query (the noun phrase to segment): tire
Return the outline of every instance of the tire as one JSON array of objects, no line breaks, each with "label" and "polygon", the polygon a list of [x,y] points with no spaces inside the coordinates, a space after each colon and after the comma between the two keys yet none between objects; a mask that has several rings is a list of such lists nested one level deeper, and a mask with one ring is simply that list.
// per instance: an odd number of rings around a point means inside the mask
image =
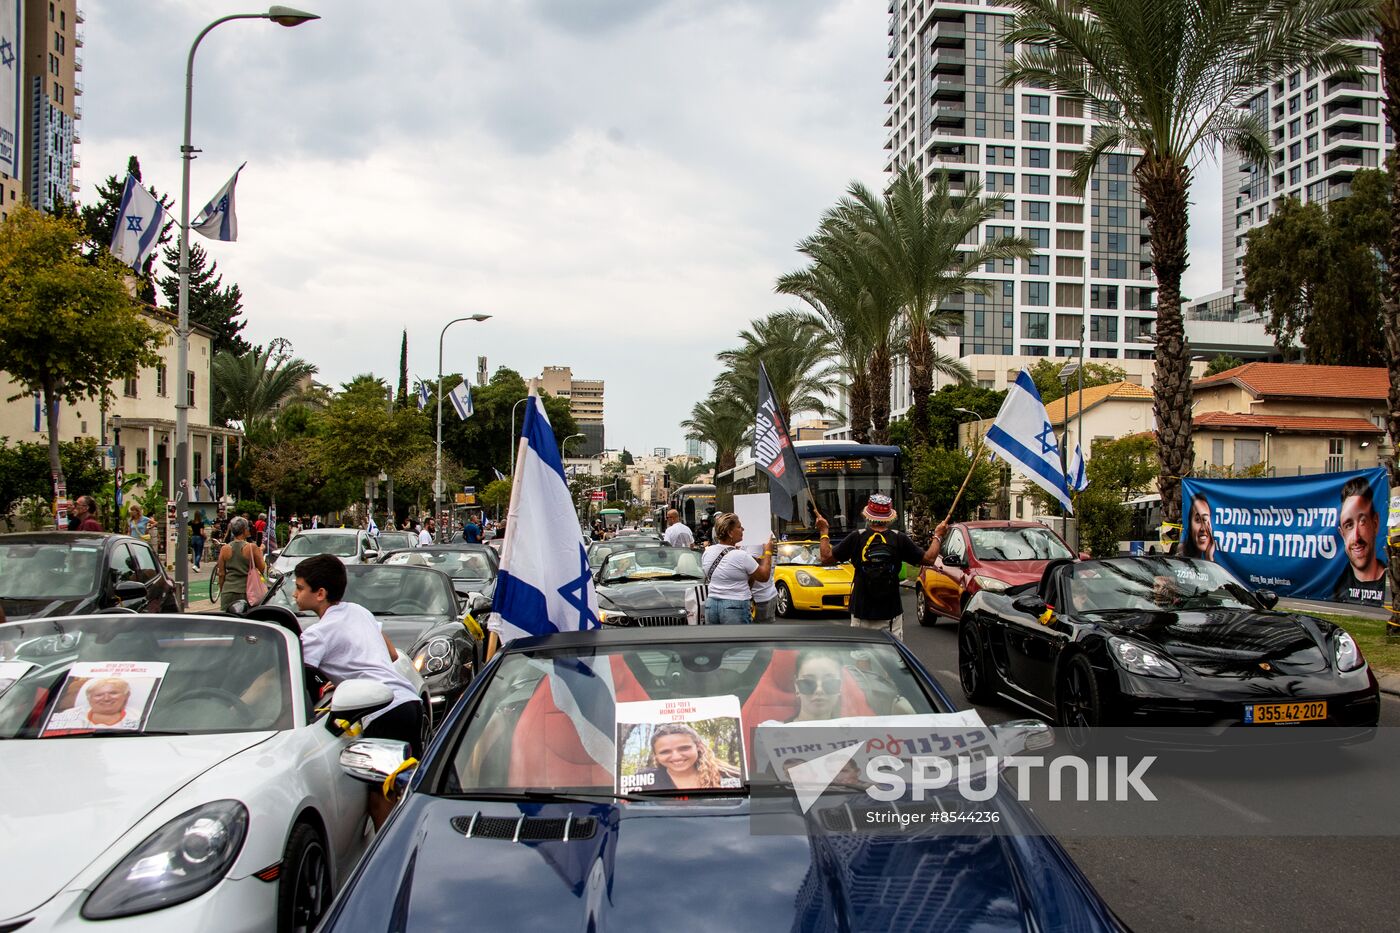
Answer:
[{"label": "tire", "polygon": [[789,589],[786,584],[781,582],[776,587],[777,597],[776,595],[777,604],[775,610],[777,617],[788,618],[793,617],[795,611],[793,605],[792,597]]},{"label": "tire", "polygon": [[987,665],[987,659],[980,631],[972,620],[964,619],[959,625],[958,648],[958,667],[960,684],[969,702],[976,704],[986,704],[992,702],[996,695],[991,673]]},{"label": "tire", "polygon": [[934,627],[938,621],[938,616],[934,611],[922,586],[916,584],[916,618],[920,626],[927,627]]},{"label": "tire", "polygon": [[209,600],[217,606],[219,602],[220,590],[218,574],[217,560],[210,572],[209,595]]},{"label": "tire", "polygon": [[1056,724],[1060,727],[1066,744],[1076,752],[1089,748],[1093,741],[1093,733],[1102,723],[1102,696],[1090,662],[1084,654],[1075,654],[1060,677],[1056,694]]},{"label": "tire", "polygon": [[332,896],[329,858],[325,845],[317,831],[305,822],[295,825],[282,858],[277,901],[277,933],[311,933],[328,907]]}]

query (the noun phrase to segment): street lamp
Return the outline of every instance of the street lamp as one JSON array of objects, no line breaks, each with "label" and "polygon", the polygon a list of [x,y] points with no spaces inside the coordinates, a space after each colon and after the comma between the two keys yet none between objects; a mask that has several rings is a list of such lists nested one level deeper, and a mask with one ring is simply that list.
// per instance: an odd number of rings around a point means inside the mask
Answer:
[{"label": "street lamp", "polygon": [[176,580],[182,606],[188,606],[189,571],[184,558],[188,545],[188,527],[186,523],[189,457],[188,410],[190,403],[186,373],[188,369],[189,236],[190,163],[196,151],[191,144],[193,78],[194,59],[201,41],[214,28],[226,22],[243,19],[265,19],[285,27],[293,27],[321,17],[317,15],[274,4],[264,13],[231,14],[216,19],[198,33],[188,53],[185,83],[183,138],[181,149],[182,166],[181,213],[179,235],[177,352],[177,383],[179,387],[176,406],[176,504],[177,546],[174,564]]},{"label": "street lamp", "polygon": [[[434,495],[434,509],[433,516],[436,522],[441,513],[442,479],[441,461],[442,445],[442,410],[443,346],[446,330],[456,323],[467,321],[480,322],[490,319],[491,315],[479,313],[450,320],[443,327],[440,333],[437,387],[435,472]],[[437,539],[439,543],[443,540],[444,529],[438,529]]]},{"label": "street lamp", "polygon": [[519,400],[513,404],[511,412],[511,432],[509,450],[511,479],[513,479],[514,473],[515,458],[518,439],[515,432],[515,412],[519,405],[529,401],[530,395]]},{"label": "street lamp", "polygon": [[566,450],[568,442],[573,439],[578,438],[586,439],[586,435],[581,433],[577,433],[565,437],[561,443],[561,455],[566,458],[567,457]]}]

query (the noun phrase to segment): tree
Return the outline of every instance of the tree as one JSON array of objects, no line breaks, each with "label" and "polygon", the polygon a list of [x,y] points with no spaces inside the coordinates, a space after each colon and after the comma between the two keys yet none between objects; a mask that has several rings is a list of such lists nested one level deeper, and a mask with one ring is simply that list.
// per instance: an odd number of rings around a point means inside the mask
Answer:
[{"label": "tree", "polygon": [[1260,87],[1299,67],[1328,73],[1360,63],[1360,51],[1348,42],[1375,29],[1370,0],[1015,0],[1019,13],[1004,41],[1020,49],[1004,76],[1004,84],[1043,87],[1083,102],[1096,124],[1087,148],[1076,159],[1075,182],[1083,191],[1101,155],[1124,146],[1141,153],[1133,170],[1147,213],[1154,274],[1157,282],[1156,359],[1153,390],[1161,469],[1158,483],[1165,522],[1180,521],[1180,478],[1190,470],[1192,456],[1190,363],[1181,308],[1181,278],[1187,263],[1188,207],[1192,158],[1226,144],[1267,173],[1272,162],[1272,145],[1263,126],[1243,108]]},{"label": "tree", "polygon": [[[1046,359],[1042,359],[1029,369],[1031,377],[1046,404],[1058,399],[1065,394],[1065,386],[1061,381],[1060,374],[1069,361],[1065,360],[1057,362]],[[1111,364],[1087,363],[1082,367],[1084,389],[1126,380],[1126,370]],[[1079,377],[1075,375],[1070,378],[1068,390],[1072,393],[1077,392],[1080,382]]]},{"label": "tree", "polygon": [[408,368],[407,359],[408,355],[407,336],[407,330],[403,329],[399,362],[399,377],[396,404],[401,407],[407,405],[409,397]]},{"label": "tree", "polygon": [[278,409],[294,398],[302,382],[317,372],[317,368],[304,360],[290,356],[289,348],[284,343],[264,349],[255,349],[239,355],[224,351],[215,355],[211,363],[211,374],[214,421],[222,423],[237,421],[243,423],[246,432],[256,422],[270,418]]},{"label": "tree", "polygon": [[360,479],[377,476],[381,472],[393,473],[413,455],[429,447],[430,443],[423,415],[415,409],[390,410],[391,395],[388,384],[372,376],[360,375],[346,383],[324,411],[318,414],[321,439],[319,454],[321,466],[325,471]]},{"label": "tree", "polygon": [[[53,495],[48,443],[19,442],[10,447],[7,438],[0,438],[0,513],[8,522],[9,514],[18,502],[31,498],[48,499]],[[62,471],[70,490],[70,498],[83,494],[98,495],[111,476],[94,440],[87,438],[76,441],[59,443]]]},{"label": "tree", "polygon": [[[125,174],[118,178],[115,174],[96,186],[96,200],[82,207],[79,215],[81,226],[88,241],[87,251],[90,257],[110,256],[110,246],[120,214],[120,204],[125,186]],[[137,298],[145,304],[154,305],[156,296],[155,265],[157,250],[153,250],[139,271],[133,273],[139,280]],[[143,179],[138,157],[130,155],[126,172],[133,176],[139,184]],[[164,224],[156,244],[162,247],[171,240],[174,221]],[[170,213],[174,201],[166,195],[158,193],[153,185],[147,189]]]},{"label": "tree", "polygon": [[751,411],[756,411],[760,361],[767,372],[777,406],[789,427],[794,412],[827,413],[834,372],[827,361],[828,353],[822,331],[803,315],[786,312],[780,312],[754,322],[739,334],[741,345],[716,355],[727,368],[716,380],[716,386],[737,399],[746,400]]},{"label": "tree", "polygon": [[619,456],[619,463],[623,466],[630,466],[634,465],[634,458],[630,451],[624,447]]},{"label": "tree", "polygon": [[[961,449],[915,448],[911,458],[910,471],[910,484],[913,491],[926,498],[932,515],[939,520],[944,517],[972,464],[970,456]],[[980,457],[965,491],[952,515],[954,521],[966,520],[975,514],[977,507],[993,498],[998,487],[998,468]]]},{"label": "tree", "polygon": [[675,486],[685,485],[695,482],[698,476],[705,472],[707,465],[695,459],[688,459],[681,463],[668,463],[665,468],[665,473],[668,485]]},{"label": "tree", "polygon": [[724,391],[713,390],[706,400],[694,404],[690,417],[682,421],[681,425],[687,432],[687,437],[710,444],[716,451],[715,471],[720,473],[733,468],[740,448],[750,439],[754,424],[753,403],[747,403]]},{"label": "tree", "polygon": [[[247,322],[242,319],[242,293],[237,283],[224,287],[215,262],[209,261],[207,252],[199,242],[191,241],[189,248],[188,316],[191,323],[203,327],[214,334],[211,344],[211,353],[227,352],[241,356],[254,348],[241,334]],[[178,271],[179,249],[177,242],[164,248],[164,261],[169,273],[160,279],[160,288],[169,306],[178,309],[179,284]]]},{"label": "tree", "polygon": [[1356,173],[1351,196],[1325,205],[1288,199],[1273,214],[1267,224],[1248,233],[1245,261],[1245,299],[1267,317],[1266,327],[1285,356],[1296,355],[1295,344],[1301,342],[1310,362],[1331,365],[1379,365],[1384,357],[1381,329],[1381,276],[1380,251],[1385,243],[1391,194],[1389,177],[1375,170]]},{"label": "tree", "polygon": [[[445,396],[465,380],[463,374],[447,374],[443,380],[443,441],[444,459],[450,454],[467,471],[480,478],[494,476],[494,471],[508,472],[511,461],[513,443],[511,434],[512,410],[515,414],[514,426],[517,433],[522,429],[526,406],[516,404],[528,396],[528,386],[519,373],[506,367],[500,367],[485,385],[472,387],[474,414],[467,420],[459,419]],[[577,425],[570,411],[568,399],[540,393],[556,439],[561,440],[577,432]],[[434,393],[425,411],[429,417],[424,422],[427,438],[434,439],[436,430],[436,397]],[[429,392],[436,393],[434,382]]]},{"label": "tree", "polygon": [[1158,475],[1155,438],[1148,432],[1126,436],[1115,440],[1102,440],[1093,444],[1091,454],[1086,464],[1086,475],[1092,487],[1112,490],[1124,502],[1146,493],[1156,480]]},{"label": "tree", "polygon": [[486,506],[500,512],[508,507],[512,488],[512,480],[493,480],[481,491],[480,500]]},{"label": "tree", "polygon": [[1237,357],[1222,353],[1217,355],[1210,361],[1204,373],[1207,377],[1215,375],[1244,365],[1244,361]]},{"label": "tree", "polygon": [[1097,488],[1092,484],[1076,497],[1076,515],[1079,525],[1079,546],[1095,557],[1112,557],[1118,554],[1118,543],[1128,531],[1132,519],[1128,509],[1110,487]]},{"label": "tree", "polygon": [[929,419],[928,434],[930,443],[934,448],[953,449],[959,447],[959,426],[973,420],[970,416],[955,410],[961,408],[975,412],[982,419],[995,418],[1006,396],[1006,392],[969,385],[949,385],[943,387],[929,398],[928,415]]},{"label": "tree", "polygon": [[41,392],[46,417],[50,466],[54,481],[63,481],[59,444],[58,401],[73,403],[109,394],[112,381],[136,376],[143,366],[154,366],[160,359],[156,351],[164,335],[147,321],[126,289],[123,266],[112,256],[82,257],[83,235],[75,221],[47,216],[20,204],[0,227],[0,341],[0,368],[28,392]]},{"label": "tree", "polygon": [[[1382,252],[1385,262],[1382,292],[1382,332],[1385,340],[1388,387],[1387,427],[1393,449],[1400,449],[1400,198],[1392,197]],[[1381,82],[1384,92],[1383,107],[1387,125],[1392,135],[1400,134],[1400,0],[1383,0],[1377,5],[1380,45]],[[1400,540],[1393,536],[1388,541],[1388,577],[1391,594],[1400,593]],[[1393,600],[1386,630],[1388,640],[1400,640],[1400,600]],[[1392,157],[1387,160],[1387,173],[1393,191],[1400,187],[1400,162]],[[1393,457],[1390,464],[1390,484],[1400,486],[1400,463]]]}]

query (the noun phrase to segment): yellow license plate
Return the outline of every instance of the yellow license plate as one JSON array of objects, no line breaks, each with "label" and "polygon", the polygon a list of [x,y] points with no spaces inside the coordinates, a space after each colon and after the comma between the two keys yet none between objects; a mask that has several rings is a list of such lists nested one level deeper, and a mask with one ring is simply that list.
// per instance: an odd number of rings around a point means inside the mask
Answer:
[{"label": "yellow license plate", "polygon": [[1293,723],[1326,719],[1327,713],[1327,701],[1314,701],[1312,702],[1288,702],[1244,705],[1244,722],[1248,724],[1278,724]]}]

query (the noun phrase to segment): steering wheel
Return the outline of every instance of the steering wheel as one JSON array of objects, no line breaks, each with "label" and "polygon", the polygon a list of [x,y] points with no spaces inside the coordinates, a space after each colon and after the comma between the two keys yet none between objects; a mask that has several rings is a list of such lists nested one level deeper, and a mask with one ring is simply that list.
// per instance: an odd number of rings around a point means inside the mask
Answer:
[{"label": "steering wheel", "polygon": [[241,725],[251,725],[256,719],[255,713],[247,703],[238,696],[228,691],[215,687],[204,686],[196,688],[183,694],[179,698],[182,702],[195,699],[212,699],[227,703],[235,714],[242,720]]}]

